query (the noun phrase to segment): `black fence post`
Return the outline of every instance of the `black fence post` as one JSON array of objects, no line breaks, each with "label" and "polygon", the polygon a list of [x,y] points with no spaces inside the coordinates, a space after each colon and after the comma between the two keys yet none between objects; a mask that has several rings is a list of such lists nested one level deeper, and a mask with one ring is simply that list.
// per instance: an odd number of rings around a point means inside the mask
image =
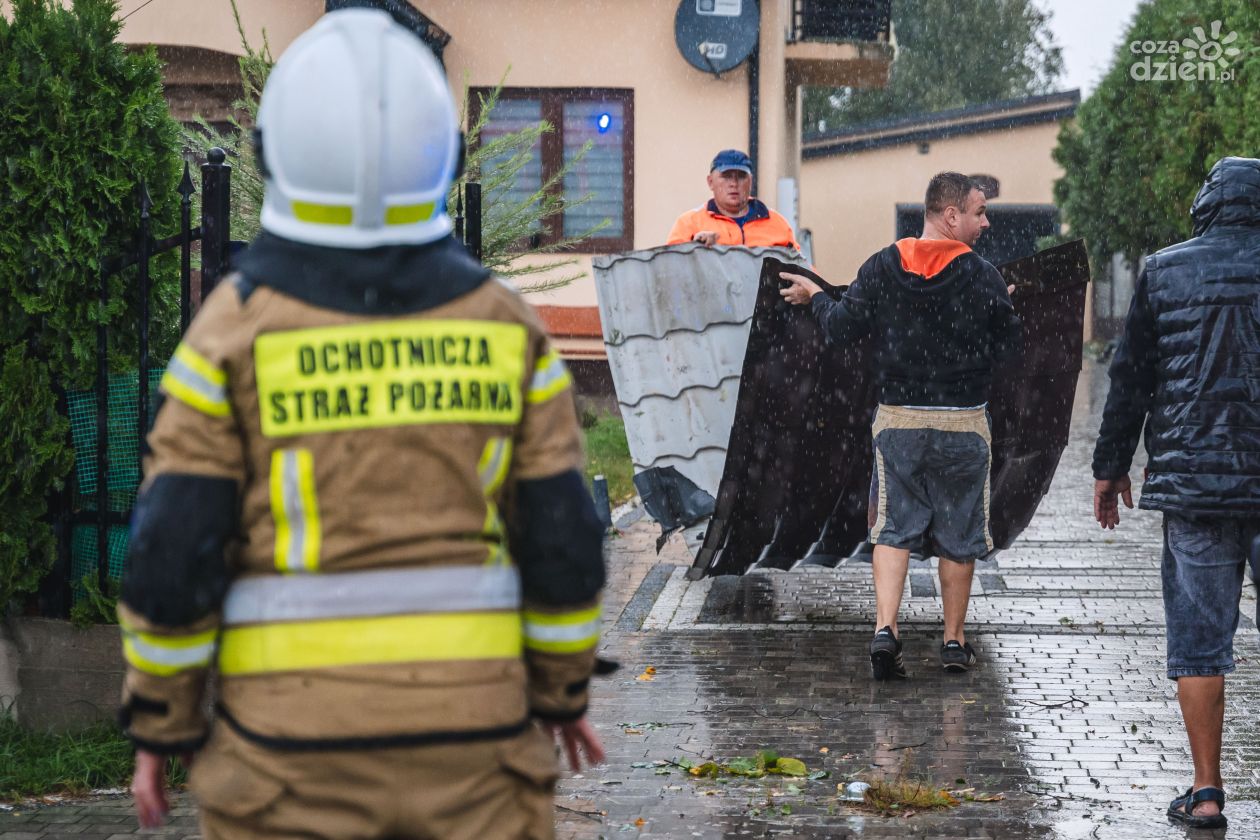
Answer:
[{"label": "black fence post", "polygon": [[138,280],[140,300],[140,317],[138,343],[139,357],[138,361],[137,422],[137,433],[138,451],[143,452],[143,444],[147,432],[150,397],[149,380],[150,359],[149,353],[150,289],[149,262],[151,245],[150,234],[150,224],[152,200],[143,181],[140,186],[141,215],[138,253]]},{"label": "black fence post", "polygon": [[456,198],[455,213],[453,221],[455,238],[462,242],[466,242],[465,231],[464,200],[464,187],[462,186],[456,190],[455,196]]},{"label": "black fence post", "polygon": [[96,497],[97,513],[97,583],[101,593],[108,592],[108,530],[109,526],[108,471],[108,356],[106,314],[108,303],[108,275],[102,270],[99,283],[99,322],[97,328],[96,416],[96,456],[97,478]]},{"label": "black fence post", "polygon": [[611,506],[607,481],[604,475],[595,475],[592,484],[592,493],[597,515],[606,530],[612,527]]},{"label": "black fence post", "polygon": [[191,198],[195,189],[190,173],[189,163],[185,161],[182,179],[177,189],[181,196],[180,209],[181,216],[180,231],[182,237],[181,248],[181,271],[180,328],[181,335],[186,331],[191,320],[191,247],[192,243],[191,220]]},{"label": "black fence post", "polygon": [[226,163],[226,153],[219,146],[209,149],[207,163],[202,165],[202,263],[199,302],[204,301],[228,269],[230,242],[230,187],[231,165]]},{"label": "black fence post", "polygon": [[[53,563],[48,573],[40,583],[37,594],[38,614],[43,617],[54,618],[69,618],[72,599],[72,588],[71,553],[73,521],[72,479],[63,484],[61,489],[53,492],[49,498],[49,516],[54,532],[56,547]],[[56,390],[58,416],[69,417],[66,391],[58,386]],[[65,438],[67,446],[73,447],[73,436],[68,429]]]},{"label": "black fence post", "polygon": [[474,182],[470,182],[465,185],[466,195],[466,232],[465,241],[469,250],[474,258],[480,263],[482,256],[482,205],[481,184]]}]

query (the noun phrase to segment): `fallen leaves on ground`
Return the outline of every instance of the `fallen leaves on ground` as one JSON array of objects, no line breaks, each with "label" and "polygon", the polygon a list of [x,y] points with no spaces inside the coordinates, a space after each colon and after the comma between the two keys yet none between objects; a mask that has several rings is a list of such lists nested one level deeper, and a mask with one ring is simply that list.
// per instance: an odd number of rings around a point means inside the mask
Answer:
[{"label": "fallen leaves on ground", "polygon": [[642,673],[635,677],[636,681],[653,681],[657,670],[652,666],[648,665]]},{"label": "fallen leaves on ground", "polygon": [[898,777],[893,780],[878,780],[870,782],[870,787],[865,791],[863,805],[884,815],[894,815],[909,816],[919,811],[952,808],[964,802],[999,802],[1005,800],[1005,793],[980,793],[973,787],[947,790],[929,782]]},{"label": "fallen leaves on ground", "polygon": [[901,814],[908,815],[919,810],[930,810],[953,807],[960,805],[960,800],[944,789],[919,781],[897,779],[893,781],[879,780],[872,781],[864,796],[864,805],[884,814]]},{"label": "fallen leaves on ground", "polygon": [[668,773],[671,767],[683,770],[693,777],[716,779],[725,776],[759,778],[769,775],[779,775],[789,777],[802,777],[812,780],[826,778],[830,773],[820,770],[811,773],[805,763],[799,759],[780,756],[772,750],[764,750],[751,757],[737,757],[726,761],[714,760],[696,762],[686,758],[680,758],[672,761],[655,763],[657,773],[663,775]]}]

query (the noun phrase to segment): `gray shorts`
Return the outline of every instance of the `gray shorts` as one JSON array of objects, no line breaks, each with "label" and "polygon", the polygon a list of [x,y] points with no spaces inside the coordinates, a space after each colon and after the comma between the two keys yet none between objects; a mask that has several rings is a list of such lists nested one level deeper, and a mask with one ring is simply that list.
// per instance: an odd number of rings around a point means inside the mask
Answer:
[{"label": "gray shorts", "polygon": [[[1244,570],[1252,542],[1260,532],[1260,521],[1220,517],[1188,517],[1166,512],[1164,516],[1164,542],[1162,581],[1167,633],[1167,676],[1171,679],[1187,676],[1218,676],[1234,671],[1233,641],[1239,621]],[[1260,568],[1253,567],[1253,576],[1260,580]]]},{"label": "gray shorts", "polygon": [[875,461],[874,476],[876,513],[870,536],[872,544],[909,549],[924,543],[937,556],[969,563],[994,549],[989,526],[991,443],[989,422],[985,408],[943,411],[880,405],[872,427]]}]

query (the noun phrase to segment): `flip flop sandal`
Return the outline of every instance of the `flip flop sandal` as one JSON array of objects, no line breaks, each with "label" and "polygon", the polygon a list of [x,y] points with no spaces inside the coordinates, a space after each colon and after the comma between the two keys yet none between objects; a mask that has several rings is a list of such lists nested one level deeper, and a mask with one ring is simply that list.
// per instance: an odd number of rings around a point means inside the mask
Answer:
[{"label": "flip flop sandal", "polygon": [[1213,829],[1227,827],[1227,820],[1223,813],[1200,816],[1193,813],[1197,806],[1205,802],[1215,802],[1223,812],[1225,804],[1225,793],[1221,789],[1213,787],[1204,787],[1196,791],[1190,789],[1183,795],[1171,801],[1166,815],[1173,821],[1192,828]]}]

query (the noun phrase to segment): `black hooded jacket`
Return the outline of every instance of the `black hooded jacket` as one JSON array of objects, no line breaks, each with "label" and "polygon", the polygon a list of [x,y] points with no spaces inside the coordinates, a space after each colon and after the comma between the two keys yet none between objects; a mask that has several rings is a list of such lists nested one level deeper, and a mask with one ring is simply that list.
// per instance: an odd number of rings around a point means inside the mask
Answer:
[{"label": "black hooded jacket", "polygon": [[1094,476],[1100,480],[1126,476],[1144,424],[1149,463],[1140,506],[1179,514],[1260,517],[1260,159],[1223,158],[1213,168],[1192,206],[1195,237],[1147,257],[1127,318],[1125,331],[1109,373],[1112,381],[1093,461]]},{"label": "black hooded jacket", "polygon": [[[1022,329],[1001,274],[988,262],[960,243],[909,239],[889,246],[869,258],[839,301],[821,293],[813,296],[811,307],[830,342],[847,342],[869,332],[872,336],[873,365],[878,384],[880,402],[888,405],[939,407],[974,407],[988,402],[994,367],[1022,352]],[[931,249],[937,258],[909,262],[909,254],[939,245]]]}]

